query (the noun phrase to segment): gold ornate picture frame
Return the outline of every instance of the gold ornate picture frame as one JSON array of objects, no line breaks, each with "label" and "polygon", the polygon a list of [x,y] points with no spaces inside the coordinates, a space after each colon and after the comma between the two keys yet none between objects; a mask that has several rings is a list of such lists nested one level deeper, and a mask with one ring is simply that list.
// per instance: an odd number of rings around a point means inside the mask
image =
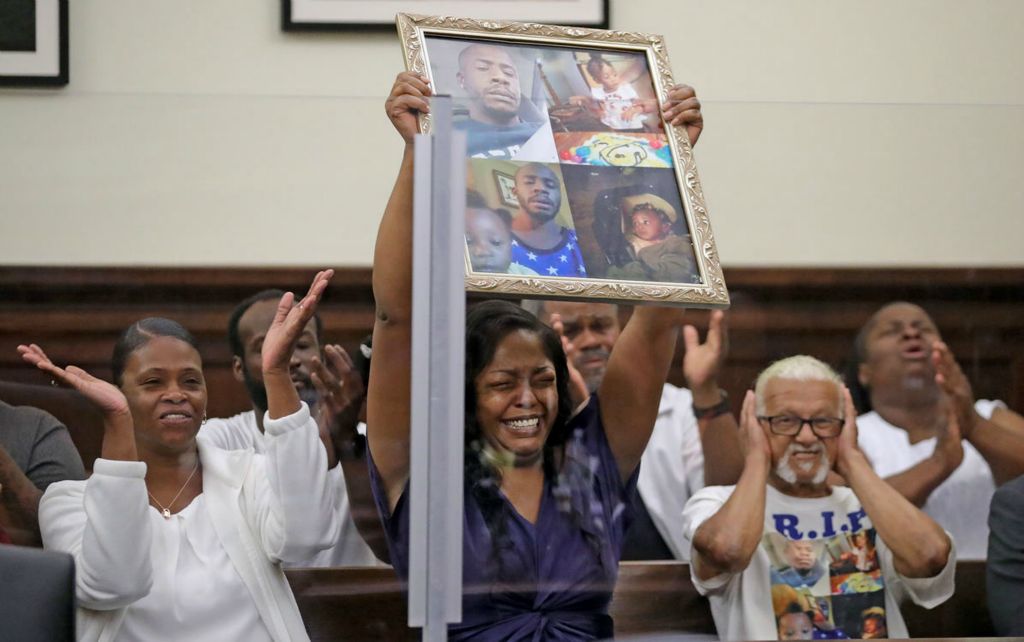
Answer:
[{"label": "gold ornate picture frame", "polygon": [[[650,34],[398,13],[397,24],[407,70],[427,76],[435,93],[454,96],[456,127],[467,133],[466,290],[516,298],[584,299],[622,303],[651,303],[711,308],[728,308],[729,298],[691,146],[684,130],[664,123],[660,107],[674,83],[663,38]],[[420,116],[421,131],[431,133],[430,115]]]}]

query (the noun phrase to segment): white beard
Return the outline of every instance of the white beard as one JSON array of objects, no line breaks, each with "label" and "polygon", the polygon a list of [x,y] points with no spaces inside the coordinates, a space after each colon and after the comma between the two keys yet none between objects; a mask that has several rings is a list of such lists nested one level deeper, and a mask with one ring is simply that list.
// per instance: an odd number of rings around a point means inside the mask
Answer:
[{"label": "white beard", "polygon": [[[790,462],[791,455],[799,451],[807,452],[804,448],[799,448],[796,443],[791,443],[776,466],[775,472],[781,479],[789,484],[797,484],[797,474]],[[815,485],[823,483],[827,477],[830,468],[824,446],[818,444],[817,451],[819,455],[818,469],[811,481]],[[813,461],[796,465],[804,472],[808,472],[815,466]]]}]

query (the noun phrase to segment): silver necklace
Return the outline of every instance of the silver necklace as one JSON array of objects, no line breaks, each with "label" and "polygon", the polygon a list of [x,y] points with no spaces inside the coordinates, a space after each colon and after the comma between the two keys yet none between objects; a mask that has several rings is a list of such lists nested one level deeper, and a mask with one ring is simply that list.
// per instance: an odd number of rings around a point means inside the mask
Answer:
[{"label": "silver necklace", "polygon": [[169,503],[167,507],[163,505],[154,497],[152,493],[147,490],[149,496],[157,506],[161,509],[163,518],[170,520],[171,516],[170,508],[175,502],[187,486],[197,471],[200,463],[198,457],[195,466],[183,486]]}]

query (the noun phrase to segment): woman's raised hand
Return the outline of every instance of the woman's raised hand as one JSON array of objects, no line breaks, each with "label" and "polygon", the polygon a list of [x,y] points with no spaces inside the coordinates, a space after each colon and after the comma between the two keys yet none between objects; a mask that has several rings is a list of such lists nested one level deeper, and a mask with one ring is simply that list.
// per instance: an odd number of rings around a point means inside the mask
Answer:
[{"label": "woman's raised hand", "polygon": [[53,377],[54,382],[59,381],[81,393],[102,411],[106,415],[129,415],[128,403],[123,393],[113,384],[97,378],[82,369],[72,365],[62,368],[55,365],[41,348],[35,344],[17,346],[18,351],[24,360]]},{"label": "woman's raised hand", "polygon": [[430,113],[429,98],[432,94],[428,79],[424,76],[414,72],[407,71],[398,74],[390,94],[385,103],[385,111],[396,129],[403,138],[407,145],[411,145],[415,136],[419,131],[418,117],[420,113]]},{"label": "woman's raised hand", "polygon": [[668,90],[668,98],[662,106],[665,121],[675,126],[685,126],[691,146],[695,145],[703,129],[703,118],[700,102],[697,98],[695,90],[691,87],[686,85],[675,85]]},{"label": "woman's raised hand", "polygon": [[262,366],[264,375],[277,373],[289,374],[291,358],[298,340],[307,324],[313,317],[320,299],[334,273],[331,269],[317,272],[306,295],[296,305],[294,294],[289,292],[282,296],[272,323],[265,336],[262,346]]}]

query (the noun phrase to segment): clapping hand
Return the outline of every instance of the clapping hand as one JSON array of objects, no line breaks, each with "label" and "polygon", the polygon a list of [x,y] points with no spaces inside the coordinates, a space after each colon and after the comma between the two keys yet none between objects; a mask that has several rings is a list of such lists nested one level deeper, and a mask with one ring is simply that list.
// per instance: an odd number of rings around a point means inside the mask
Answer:
[{"label": "clapping hand", "polygon": [[840,474],[845,476],[846,465],[852,455],[859,452],[858,439],[858,431],[856,423],[857,413],[848,387],[842,386],[844,424],[837,439],[837,455],[835,467]]},{"label": "clapping hand", "polygon": [[317,272],[306,296],[295,305],[294,296],[291,292],[285,293],[280,300],[275,316],[262,344],[262,366],[264,374],[289,374],[291,358],[298,340],[310,319],[312,319],[319,301],[333,274],[333,269]]},{"label": "clapping hand", "polygon": [[313,357],[311,379],[319,397],[318,410],[318,422],[321,427],[327,429],[332,435],[340,429],[348,434],[339,436],[351,438],[354,434],[359,411],[366,396],[366,390],[361,375],[356,369],[351,358],[341,346],[331,344],[324,348],[324,359]]},{"label": "clapping hand", "polygon": [[72,365],[63,368],[57,367],[37,344],[16,346],[18,351],[24,360],[53,377],[54,382],[59,381],[78,391],[101,410],[105,416],[126,416],[130,414],[127,401],[122,391],[110,383],[95,377],[84,370]]},{"label": "clapping hand", "polygon": [[728,332],[724,313],[719,310],[711,312],[705,343],[699,343],[699,333],[695,326],[687,324],[683,329],[685,352],[683,363],[683,372],[689,388],[697,395],[704,393],[713,394],[717,401],[718,395],[717,379],[728,353]]},{"label": "clapping hand", "polygon": [[959,430],[964,438],[968,438],[976,423],[977,414],[974,407],[975,401],[972,388],[970,383],[952,354],[948,346],[943,341],[935,341],[932,346],[932,361],[936,371],[935,380],[945,394],[951,406],[951,410],[957,421]]}]

